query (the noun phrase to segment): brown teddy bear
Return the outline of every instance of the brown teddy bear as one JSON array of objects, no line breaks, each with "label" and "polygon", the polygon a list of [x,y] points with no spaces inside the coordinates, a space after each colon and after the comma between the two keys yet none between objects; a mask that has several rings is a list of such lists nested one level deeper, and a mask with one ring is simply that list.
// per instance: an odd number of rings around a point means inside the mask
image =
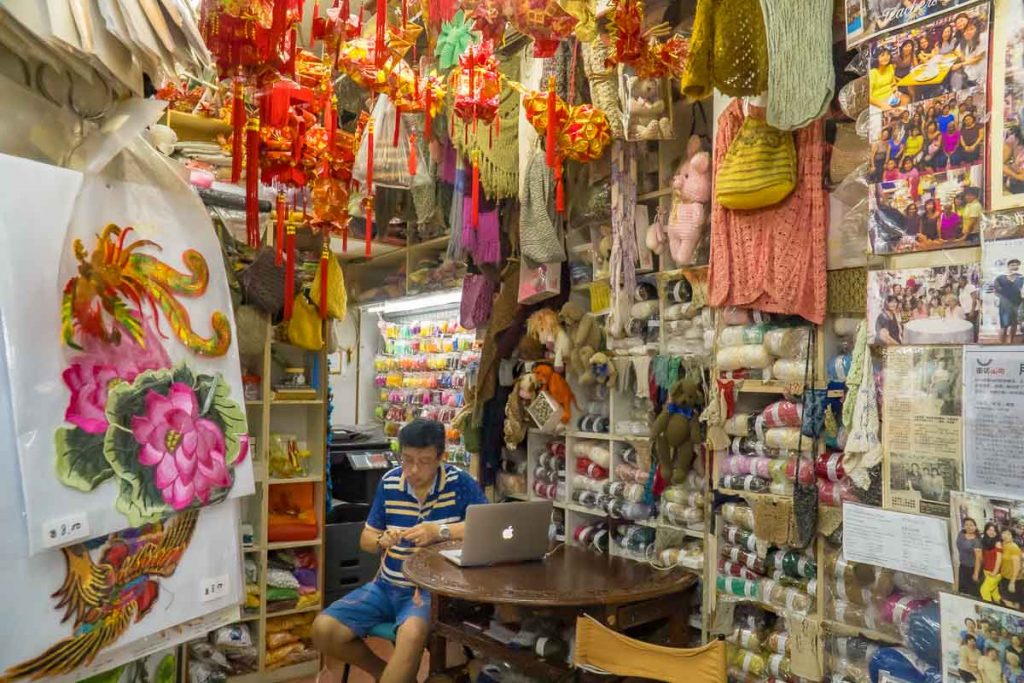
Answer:
[{"label": "brown teddy bear", "polygon": [[703,401],[701,385],[696,379],[684,376],[673,385],[669,392],[669,398],[661,412],[652,424],[651,437],[663,476],[674,484],[683,484],[692,464],[696,447],[700,441],[699,413]]},{"label": "brown teddy bear", "polygon": [[602,347],[602,336],[600,323],[593,315],[583,309],[581,305],[573,301],[567,301],[562,307],[559,313],[561,323],[568,335],[573,350],[570,354],[567,366],[567,373],[585,385],[593,382],[588,376],[590,369],[590,356],[598,349]]}]

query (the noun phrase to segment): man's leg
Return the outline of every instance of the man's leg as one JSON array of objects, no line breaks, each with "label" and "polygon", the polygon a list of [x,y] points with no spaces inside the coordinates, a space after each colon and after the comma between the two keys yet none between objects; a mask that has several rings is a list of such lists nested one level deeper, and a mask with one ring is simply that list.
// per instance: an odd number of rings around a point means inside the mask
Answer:
[{"label": "man's leg", "polygon": [[429,632],[428,622],[419,617],[408,617],[397,630],[395,649],[383,672],[379,679],[381,683],[414,683],[417,679],[417,674],[420,668]]},{"label": "man's leg", "polygon": [[386,664],[370,650],[362,638],[377,624],[392,622],[396,617],[385,590],[376,580],[358,588],[325,609],[314,621],[312,631],[313,645],[325,656],[329,670],[340,672],[345,663],[355,666],[379,679]]},{"label": "man's leg", "polygon": [[370,674],[375,679],[379,680],[385,668],[385,662],[373,653],[362,638],[357,636],[351,629],[330,616],[321,613],[314,621],[312,631],[313,645],[325,656],[325,665],[332,675],[332,680],[340,681],[343,668],[346,663],[357,667]]}]

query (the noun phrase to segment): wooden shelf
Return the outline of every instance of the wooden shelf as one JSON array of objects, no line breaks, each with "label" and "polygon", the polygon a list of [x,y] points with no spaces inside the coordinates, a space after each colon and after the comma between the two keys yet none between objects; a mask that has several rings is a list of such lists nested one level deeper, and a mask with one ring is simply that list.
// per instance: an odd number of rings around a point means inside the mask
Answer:
[{"label": "wooden shelf", "polygon": [[323,475],[312,475],[310,476],[283,478],[269,478],[268,484],[272,485],[298,483],[317,483],[323,480]]},{"label": "wooden shelf", "polygon": [[257,408],[262,406],[264,402],[261,398],[260,400],[246,400],[245,403],[246,407]]},{"label": "wooden shelf", "polygon": [[681,533],[689,537],[703,539],[706,532],[703,530],[692,529],[687,527],[682,527],[661,521],[658,521],[656,526],[658,528]]},{"label": "wooden shelf", "polygon": [[271,400],[270,404],[273,409],[273,407],[290,406],[310,406],[321,405],[325,402],[319,398],[315,399],[300,399],[296,400],[282,399],[275,399],[277,398]]},{"label": "wooden shelf", "polygon": [[241,622],[248,622],[257,621],[261,619],[261,614],[259,612],[252,614],[243,614],[238,621]]},{"label": "wooden shelf", "polygon": [[266,670],[262,672],[258,671],[226,679],[231,683],[276,683],[298,679],[315,677],[320,668],[318,657],[307,661],[289,666]]},{"label": "wooden shelf", "polygon": [[854,626],[831,620],[825,619],[821,621],[824,629],[840,636],[850,636],[854,637],[858,636],[877,641],[897,645],[903,645],[902,639],[896,636],[888,634],[872,629]]},{"label": "wooden shelf", "polygon": [[267,620],[279,617],[297,614],[302,614],[310,612],[319,612],[323,607],[319,604],[315,604],[304,607],[278,611],[267,611],[265,616]]},{"label": "wooden shelf", "polygon": [[316,546],[322,545],[321,538],[311,540],[280,542],[272,542],[267,544],[268,551]]},{"label": "wooden shelf", "polygon": [[566,431],[564,436],[575,438],[599,440],[611,440],[611,435],[607,433],[596,433],[577,431]]},{"label": "wooden shelf", "polygon": [[672,195],[673,189],[671,187],[666,187],[658,190],[637,195],[637,201],[640,202],[648,201]]},{"label": "wooden shelf", "polygon": [[534,676],[546,681],[556,681],[565,680],[573,673],[568,664],[560,665],[540,659],[529,649],[516,649],[508,647],[480,632],[472,631],[467,627],[441,622],[433,626],[434,632],[450,641],[466,645],[485,656],[507,662],[528,675]]}]

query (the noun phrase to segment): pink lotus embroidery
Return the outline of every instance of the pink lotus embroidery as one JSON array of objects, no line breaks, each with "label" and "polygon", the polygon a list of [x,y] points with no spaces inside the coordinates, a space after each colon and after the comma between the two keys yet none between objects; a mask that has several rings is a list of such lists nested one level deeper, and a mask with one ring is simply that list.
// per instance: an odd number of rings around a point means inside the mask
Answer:
[{"label": "pink lotus embroidery", "polygon": [[196,497],[204,504],[209,501],[212,487],[229,487],[231,481],[225,461],[225,440],[221,429],[212,421],[199,416],[199,406],[194,392],[190,386],[180,383],[172,383],[167,397],[150,390],[145,398],[146,408],[144,415],[133,417],[131,426],[135,439],[140,444],[139,463],[155,468],[155,485],[160,490],[165,502],[177,510],[187,508]]},{"label": "pink lotus embroidery", "polygon": [[103,434],[108,426],[105,413],[108,393],[111,385],[117,381],[131,382],[143,371],[170,367],[170,360],[157,335],[147,322],[144,326],[144,337],[145,347],[139,345],[127,334],[123,335],[121,344],[115,346],[98,342],[90,336],[83,344],[84,353],[76,356],[73,363],[62,373],[63,380],[72,394],[65,415],[65,420],[91,434]]}]

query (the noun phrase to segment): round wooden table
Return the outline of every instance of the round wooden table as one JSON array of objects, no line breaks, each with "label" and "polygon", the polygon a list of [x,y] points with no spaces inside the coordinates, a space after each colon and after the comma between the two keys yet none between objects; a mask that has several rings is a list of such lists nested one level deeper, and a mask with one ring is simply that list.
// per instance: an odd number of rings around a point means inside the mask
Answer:
[{"label": "round wooden table", "polygon": [[445,653],[448,640],[506,659],[544,678],[569,669],[535,658],[530,652],[510,649],[464,624],[450,609],[453,601],[507,605],[537,608],[579,608],[615,630],[623,630],[668,617],[673,640],[682,640],[688,624],[691,589],[698,582],[695,574],[681,568],[660,570],[642,562],[600,555],[570,546],[562,546],[544,560],[482,567],[460,568],[440,555],[439,550],[459,547],[458,541],[422,549],[404,563],[403,571],[407,579],[431,594],[431,634],[430,649],[431,671],[439,674],[446,669]]}]

